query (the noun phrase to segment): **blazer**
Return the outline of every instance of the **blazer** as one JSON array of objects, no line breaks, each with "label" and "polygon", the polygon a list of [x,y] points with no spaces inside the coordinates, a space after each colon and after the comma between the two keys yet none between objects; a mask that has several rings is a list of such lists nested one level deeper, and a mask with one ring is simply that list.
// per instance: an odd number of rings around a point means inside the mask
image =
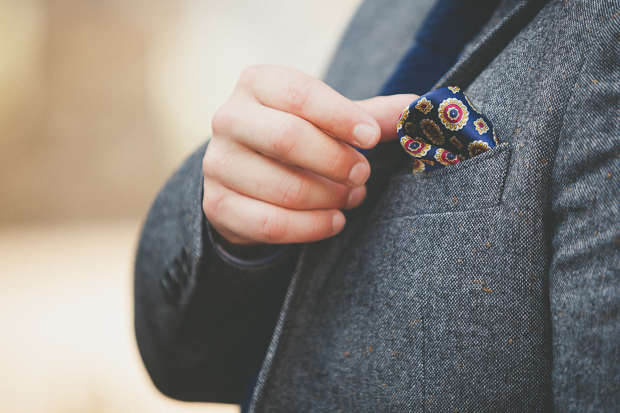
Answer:
[{"label": "blazer", "polygon": [[[230,262],[213,250],[201,206],[202,192],[201,160],[205,147],[199,148],[164,186],[145,223],[135,265],[135,327],[141,355],[155,385],[166,394],[182,399],[239,403],[245,392],[249,412],[391,411],[424,412],[616,412],[620,410],[620,88],[620,0],[504,0],[488,24],[436,87],[461,86],[477,109],[491,119],[501,144],[487,153],[441,170],[412,174],[409,160],[396,141],[378,146],[369,156],[372,170],[367,198],[359,208],[348,212],[346,229],[331,239],[292,248],[275,262],[249,269]],[[404,50],[433,1],[366,0],[344,37],[326,81],[350,98],[362,98],[374,94]]]}]

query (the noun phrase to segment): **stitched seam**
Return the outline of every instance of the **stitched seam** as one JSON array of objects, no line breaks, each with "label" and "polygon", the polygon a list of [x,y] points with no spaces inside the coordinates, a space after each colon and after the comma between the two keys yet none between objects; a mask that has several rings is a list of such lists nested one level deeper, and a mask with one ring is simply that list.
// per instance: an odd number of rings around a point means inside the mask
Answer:
[{"label": "stitched seam", "polygon": [[[558,131],[558,138],[554,150],[553,164],[552,164],[547,185],[550,190],[551,195],[548,196],[546,201],[545,212],[550,219],[550,224],[545,227],[549,232],[547,236],[546,243],[550,253],[550,257],[554,256],[551,243],[553,232],[553,211],[552,206],[553,188],[555,185],[553,181],[555,174],[556,167],[558,163],[558,151],[561,143],[566,140],[562,138],[564,134],[566,126],[565,122],[568,110],[564,110],[560,122],[560,127]],[[566,108],[571,107],[571,104],[577,100],[577,85],[581,84],[585,77],[585,70],[588,64],[593,58],[598,46],[603,44],[602,40],[606,37],[610,37],[609,27],[615,23],[615,20],[609,19],[596,34],[590,36],[590,40],[587,45],[590,51],[583,60],[579,73],[574,84],[570,95],[567,101]],[[551,266],[551,257],[547,265]]]},{"label": "stitched seam", "polygon": [[485,212],[490,210],[502,208],[502,204],[495,204],[495,205],[483,208],[474,208],[465,210],[453,211],[448,211],[432,213],[412,214],[393,217],[382,220],[376,221],[377,224],[381,224],[389,222],[400,219],[405,219],[421,217],[432,217],[444,215],[464,213],[469,213],[473,211]]},{"label": "stitched seam", "polygon": [[[427,360],[426,341],[427,343],[426,318],[428,307],[428,298],[429,294],[425,294],[424,305],[424,309],[422,319],[422,329],[423,333],[422,348],[422,399],[421,401],[422,405],[422,409],[424,413],[426,412],[427,386],[426,372]],[[428,280],[425,279],[425,290],[428,290]]]},{"label": "stitched seam", "polygon": [[[596,47],[591,47],[602,44],[602,40],[604,35],[609,37],[608,27],[614,23],[614,20],[609,19],[596,36],[592,36],[591,40],[588,44],[591,50],[585,58],[579,71],[579,74],[574,85],[570,96],[567,101],[567,107],[576,100],[575,94],[577,90],[576,85],[581,83],[584,78],[585,74],[584,72],[588,62],[593,58],[593,55],[596,51]],[[553,160],[553,166],[551,170],[551,178],[557,162],[558,153],[558,149],[560,145],[560,141],[563,141],[562,137],[566,126],[565,121],[567,110],[565,110],[560,121],[561,126],[558,132],[558,139]]]},{"label": "stitched seam", "polygon": [[512,150],[509,150],[507,154],[506,167],[504,172],[503,177],[499,190],[499,198],[498,205],[503,205],[504,203],[504,195],[507,179],[511,165],[512,154]]},{"label": "stitched seam", "polygon": [[[444,175],[456,173],[456,172],[465,170],[481,163],[495,159],[501,156],[504,152],[509,151],[510,153],[510,146],[508,143],[504,142],[492,149],[487,153],[496,152],[489,156],[483,156],[486,154],[482,154],[458,164],[440,169],[418,173],[420,177],[420,180],[425,180]],[[417,174],[408,173],[406,174],[400,174],[390,178],[393,180],[409,180]]]},{"label": "stitched seam", "polygon": [[[549,224],[545,226],[547,234],[545,242],[549,252],[549,259],[546,265],[546,272],[549,277],[546,289],[546,293],[550,300],[550,270],[552,259],[555,254],[552,244],[552,240],[555,226],[553,222],[552,196],[553,192],[553,181],[558,160],[558,151],[566,127],[565,121],[568,110],[565,110],[560,120],[560,127],[558,133],[558,137],[555,148],[555,154],[547,183],[550,195],[546,199],[545,214],[550,217]],[[605,36],[610,37],[608,30],[609,26],[614,24],[614,20],[609,19],[594,36],[590,36],[590,40],[587,44],[589,47],[590,51],[584,59],[580,69],[571,93],[567,101],[566,107],[569,107],[576,99],[577,86],[584,80],[586,67],[588,62],[593,59],[593,55],[596,51],[596,46],[601,45]],[[554,366],[555,347],[552,342],[552,347],[550,351],[551,365],[551,389],[555,387],[553,376]],[[551,315],[551,308],[549,308],[549,324],[553,333],[554,328],[553,318]],[[555,397],[551,397],[551,403],[552,409],[554,409]]]},{"label": "stitched seam", "polygon": [[276,360],[275,356],[278,354],[278,349],[280,346],[282,336],[290,314],[295,311],[294,306],[294,297],[297,291],[297,287],[300,281],[298,279],[307,254],[308,244],[305,244],[301,252],[284,301],[282,307],[267,353],[260,370],[248,410],[248,413],[255,412],[263,401],[264,392],[268,384],[270,378],[270,374]]}]

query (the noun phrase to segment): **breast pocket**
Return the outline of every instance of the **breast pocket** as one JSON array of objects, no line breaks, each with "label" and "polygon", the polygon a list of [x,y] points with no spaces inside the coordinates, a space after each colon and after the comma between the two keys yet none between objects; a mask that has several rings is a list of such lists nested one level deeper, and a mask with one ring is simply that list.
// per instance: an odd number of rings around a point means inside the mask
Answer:
[{"label": "breast pocket", "polygon": [[[523,221],[502,199],[511,159],[511,145],[503,144],[485,153],[456,165],[432,171],[415,173],[405,170],[393,177],[374,214],[372,223],[359,238],[360,247],[352,249],[358,254],[351,262],[362,263],[362,267],[339,270],[334,274],[351,274],[349,286],[361,285],[355,291],[362,291],[364,280],[371,280],[372,294],[366,294],[371,324],[382,330],[374,348],[388,348],[393,369],[409,371],[411,375],[394,387],[415,389],[419,393],[410,392],[412,402],[419,396],[426,412],[478,411],[527,412],[548,411],[549,391],[549,319],[544,280],[546,272],[544,261],[535,258],[536,242],[524,232]],[[393,380],[393,374],[389,371],[380,380]],[[334,302],[347,302],[342,296]]]},{"label": "breast pocket", "polygon": [[500,204],[511,155],[511,149],[509,145],[504,143],[487,152],[453,166],[426,172],[411,173],[410,169],[404,169],[390,180],[388,187],[382,201],[376,210],[380,221],[413,215],[452,212],[491,208]]}]

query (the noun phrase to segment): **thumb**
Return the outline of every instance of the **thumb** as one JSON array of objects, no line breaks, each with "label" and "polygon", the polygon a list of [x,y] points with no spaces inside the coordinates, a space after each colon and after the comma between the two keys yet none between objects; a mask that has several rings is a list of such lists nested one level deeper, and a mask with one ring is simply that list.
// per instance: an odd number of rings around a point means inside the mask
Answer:
[{"label": "thumb", "polygon": [[361,107],[377,121],[381,129],[381,142],[392,140],[398,137],[396,129],[397,123],[404,109],[412,102],[420,96],[413,94],[398,94],[400,95],[380,96],[360,101],[354,102]]}]

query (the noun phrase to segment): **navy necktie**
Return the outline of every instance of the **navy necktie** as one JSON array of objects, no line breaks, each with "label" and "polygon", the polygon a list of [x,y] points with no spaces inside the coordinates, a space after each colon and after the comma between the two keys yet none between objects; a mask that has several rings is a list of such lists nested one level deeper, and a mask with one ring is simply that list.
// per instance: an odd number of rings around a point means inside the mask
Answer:
[{"label": "navy necktie", "polygon": [[412,93],[420,95],[428,92],[436,83],[456,62],[463,49],[474,37],[489,19],[499,4],[501,0],[438,0],[436,4],[430,11],[416,36],[413,44],[401,60],[395,71],[382,87],[379,95],[388,95],[404,93]]}]

